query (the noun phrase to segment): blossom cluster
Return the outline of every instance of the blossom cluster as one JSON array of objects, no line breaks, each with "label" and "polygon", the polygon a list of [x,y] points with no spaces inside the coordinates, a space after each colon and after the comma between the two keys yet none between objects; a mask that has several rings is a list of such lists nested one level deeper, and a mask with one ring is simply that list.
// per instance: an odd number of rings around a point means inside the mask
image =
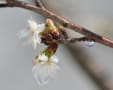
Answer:
[{"label": "blossom cluster", "polygon": [[58,63],[59,61],[57,57],[56,58],[55,53],[57,49],[58,45],[55,43],[47,42],[53,39],[57,39],[59,37],[59,33],[57,27],[56,27],[51,19],[47,19],[45,23],[39,24],[37,24],[35,20],[31,19],[29,20],[28,21],[28,25],[27,29],[26,29],[22,31],[17,34],[19,38],[26,38],[28,43],[32,44],[33,48],[36,49],[37,47],[37,45],[41,44],[45,44],[47,47],[44,51],[37,55],[35,59],[33,60],[33,64],[32,73],[34,77],[34,78],[39,85],[43,85],[47,84],[50,79],[54,77],[56,73],[59,69]]}]

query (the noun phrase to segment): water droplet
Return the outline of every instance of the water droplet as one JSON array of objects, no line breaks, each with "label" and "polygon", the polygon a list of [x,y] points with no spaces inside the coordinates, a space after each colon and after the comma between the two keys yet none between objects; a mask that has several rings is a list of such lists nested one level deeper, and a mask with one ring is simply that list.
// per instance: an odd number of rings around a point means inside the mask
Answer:
[{"label": "water droplet", "polygon": [[83,42],[86,43],[84,44],[90,47],[94,46],[95,42],[93,41],[87,41]]}]

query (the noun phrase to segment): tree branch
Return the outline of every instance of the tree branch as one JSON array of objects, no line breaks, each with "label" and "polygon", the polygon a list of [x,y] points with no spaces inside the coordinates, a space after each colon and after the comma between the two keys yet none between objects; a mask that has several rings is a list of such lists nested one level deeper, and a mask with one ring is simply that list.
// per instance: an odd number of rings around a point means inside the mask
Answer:
[{"label": "tree branch", "polygon": [[113,48],[113,41],[106,38],[97,34],[92,32],[85,28],[80,26],[81,25],[75,24],[73,23],[68,20],[67,20],[60,16],[55,14],[55,13],[52,12],[45,8],[41,8],[34,5],[29,4],[21,1],[7,0],[10,1],[3,5],[0,5],[1,7],[5,6],[4,7],[8,6],[6,7],[18,7],[26,9],[33,11],[38,12],[42,15],[46,17],[50,18],[57,21],[64,26],[64,27],[69,28],[81,34],[85,35],[85,36],[90,38],[94,40],[94,41],[102,44]]}]

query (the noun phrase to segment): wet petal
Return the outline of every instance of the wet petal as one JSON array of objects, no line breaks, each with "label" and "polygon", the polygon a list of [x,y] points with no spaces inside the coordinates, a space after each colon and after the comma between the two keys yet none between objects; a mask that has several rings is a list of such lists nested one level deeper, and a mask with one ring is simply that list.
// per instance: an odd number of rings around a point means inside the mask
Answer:
[{"label": "wet petal", "polygon": [[26,36],[27,42],[24,43],[24,46],[26,44],[30,44],[28,43],[32,44],[32,45],[34,48],[35,50],[38,44],[41,44],[41,39],[40,32],[42,32],[44,30],[45,26],[45,24],[44,23],[40,24],[38,24],[35,22],[36,21],[31,18],[32,19],[28,20],[28,28],[27,29],[22,31],[18,33],[17,34],[18,37],[21,38],[25,38]]},{"label": "wet petal", "polygon": [[37,46],[37,42],[35,38],[33,41],[35,42],[33,42],[34,44],[33,43],[34,50],[35,50]]},{"label": "wet petal", "polygon": [[34,77],[34,78],[39,85],[44,85],[48,83],[50,79],[55,78],[56,74],[59,69],[59,67],[55,64],[54,63],[48,64],[41,64],[39,63],[35,65],[35,67],[34,65],[32,69],[32,73]]},{"label": "wet petal", "polygon": [[47,68],[43,65],[42,64],[38,64],[34,66],[32,70],[33,75],[36,81],[39,85],[43,85],[47,84],[49,80],[49,76]]},{"label": "wet petal", "polygon": [[35,31],[36,31],[36,30],[38,26],[38,25],[33,19],[29,19],[31,20],[28,20],[28,22],[29,28],[28,26],[29,30],[30,30],[33,31],[31,30]]},{"label": "wet petal", "polygon": [[34,35],[34,39],[35,39],[37,44],[41,44],[41,39],[40,34],[39,36],[36,32]]},{"label": "wet petal", "polygon": [[23,30],[17,33],[17,37],[21,39],[22,38],[28,37],[29,35],[29,34],[28,30],[24,29],[26,30]]},{"label": "wet petal", "polygon": [[52,62],[51,66],[48,67],[49,72],[49,76],[52,78],[55,78],[57,74],[60,70],[60,68],[57,64],[53,63]]},{"label": "wet petal", "polygon": [[42,32],[44,30],[45,26],[45,24],[43,22],[42,24],[38,24],[37,28],[37,32]]},{"label": "wet petal", "polygon": [[53,63],[58,63],[59,61],[59,59],[54,55],[50,58]]}]

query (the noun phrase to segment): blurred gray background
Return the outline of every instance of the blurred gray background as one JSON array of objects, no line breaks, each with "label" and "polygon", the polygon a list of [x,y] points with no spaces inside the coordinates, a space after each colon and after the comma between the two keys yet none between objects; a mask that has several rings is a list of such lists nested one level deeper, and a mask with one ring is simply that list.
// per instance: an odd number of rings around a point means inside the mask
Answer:
[{"label": "blurred gray background", "polygon": [[[81,68],[76,62],[76,58],[72,55],[70,48],[72,46],[65,47],[67,46],[60,45],[56,55],[59,57],[60,61],[60,65],[61,69],[59,73],[55,79],[51,81],[47,85],[43,86],[42,87],[37,85],[32,75],[31,68],[32,70],[32,61],[37,53],[41,51],[44,47],[38,47],[37,50],[33,50],[32,46],[30,45],[22,45],[23,42],[17,38],[16,34],[27,26],[27,20],[32,16],[38,23],[44,22],[44,17],[43,17],[38,14],[23,9],[17,8],[1,8],[0,11],[0,90],[84,90],[98,90],[98,88]],[[102,35],[110,38],[113,40],[113,9],[113,0],[42,0],[45,5],[51,10],[56,13],[70,20],[90,29],[95,32]],[[76,43],[79,47],[83,48],[88,55],[85,57],[91,57],[91,59],[101,66],[102,66],[111,79],[113,79],[113,49],[110,48],[99,44],[94,44],[96,45],[90,48],[84,45],[84,43]],[[71,32],[68,30],[71,36],[79,36],[78,34]],[[26,2],[32,3],[33,0],[26,0]]]}]

